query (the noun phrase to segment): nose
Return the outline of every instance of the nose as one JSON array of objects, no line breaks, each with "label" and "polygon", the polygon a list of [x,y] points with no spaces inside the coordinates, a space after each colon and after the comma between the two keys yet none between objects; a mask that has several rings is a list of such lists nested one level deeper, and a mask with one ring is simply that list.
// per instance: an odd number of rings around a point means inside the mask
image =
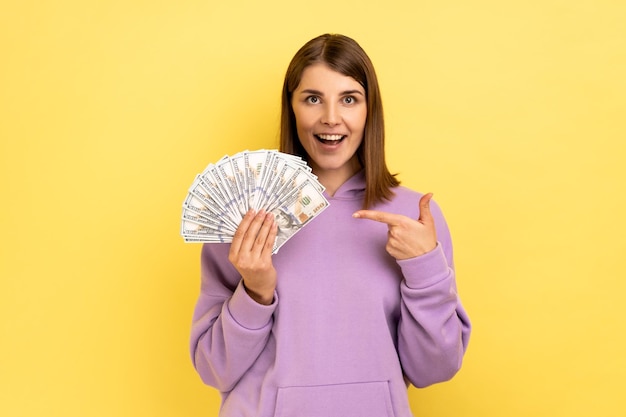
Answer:
[{"label": "nose", "polygon": [[326,103],[323,113],[321,121],[324,124],[330,126],[335,126],[341,123],[341,115],[337,105],[332,103]]}]

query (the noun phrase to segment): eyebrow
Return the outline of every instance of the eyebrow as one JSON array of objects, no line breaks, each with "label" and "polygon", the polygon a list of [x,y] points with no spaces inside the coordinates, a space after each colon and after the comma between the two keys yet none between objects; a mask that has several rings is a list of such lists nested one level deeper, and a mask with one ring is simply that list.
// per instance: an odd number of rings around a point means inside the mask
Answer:
[{"label": "eyebrow", "polygon": [[[300,94],[312,94],[322,96],[325,95],[320,91],[312,89],[305,89],[300,92]],[[358,94],[364,97],[364,93],[358,90],[348,90],[341,92],[340,96],[341,95],[349,95]]]}]

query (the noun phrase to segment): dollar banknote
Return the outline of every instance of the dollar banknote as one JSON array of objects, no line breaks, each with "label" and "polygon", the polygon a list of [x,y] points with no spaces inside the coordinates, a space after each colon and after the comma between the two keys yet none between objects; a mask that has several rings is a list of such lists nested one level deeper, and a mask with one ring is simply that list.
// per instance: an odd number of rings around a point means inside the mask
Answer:
[{"label": "dollar banknote", "polygon": [[277,236],[272,253],[277,253],[281,246],[325,209],[329,204],[323,193],[324,189],[305,161],[299,157],[274,150],[243,151],[232,156],[225,156],[218,161],[210,164],[196,176],[183,202],[181,234],[185,241],[191,243],[230,243],[244,215],[251,209],[256,211],[263,210],[273,214],[278,227]]}]

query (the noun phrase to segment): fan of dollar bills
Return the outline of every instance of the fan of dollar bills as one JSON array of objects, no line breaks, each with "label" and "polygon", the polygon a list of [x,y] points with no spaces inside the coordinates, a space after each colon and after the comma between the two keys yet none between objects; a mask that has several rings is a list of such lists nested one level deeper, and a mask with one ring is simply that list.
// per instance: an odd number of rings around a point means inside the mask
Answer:
[{"label": "fan of dollar bills", "polygon": [[225,156],[216,163],[208,165],[202,173],[197,175],[183,203],[181,234],[186,242],[213,243],[224,243],[231,242],[235,231],[243,217],[249,209],[259,210],[263,209],[274,214],[279,229],[273,251],[274,254],[293,235],[326,208],[329,204],[323,194],[324,189],[305,161],[299,157],[274,150],[242,151],[234,156]]}]

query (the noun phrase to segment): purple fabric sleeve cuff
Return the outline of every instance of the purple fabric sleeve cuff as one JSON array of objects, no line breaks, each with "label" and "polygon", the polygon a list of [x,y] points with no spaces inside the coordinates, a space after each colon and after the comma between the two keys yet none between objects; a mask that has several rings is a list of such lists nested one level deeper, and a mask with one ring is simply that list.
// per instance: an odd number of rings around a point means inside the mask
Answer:
[{"label": "purple fabric sleeve cuff", "polygon": [[436,248],[427,253],[417,257],[397,261],[402,270],[406,284],[409,288],[418,289],[425,288],[435,284],[440,281],[448,277],[452,272],[449,267],[441,244],[438,242]]},{"label": "purple fabric sleeve cuff", "polygon": [[243,327],[250,330],[258,330],[263,328],[270,324],[272,317],[277,305],[278,298],[275,291],[273,303],[269,305],[259,304],[248,295],[243,286],[243,281],[240,281],[229,302],[227,308],[233,320]]}]

